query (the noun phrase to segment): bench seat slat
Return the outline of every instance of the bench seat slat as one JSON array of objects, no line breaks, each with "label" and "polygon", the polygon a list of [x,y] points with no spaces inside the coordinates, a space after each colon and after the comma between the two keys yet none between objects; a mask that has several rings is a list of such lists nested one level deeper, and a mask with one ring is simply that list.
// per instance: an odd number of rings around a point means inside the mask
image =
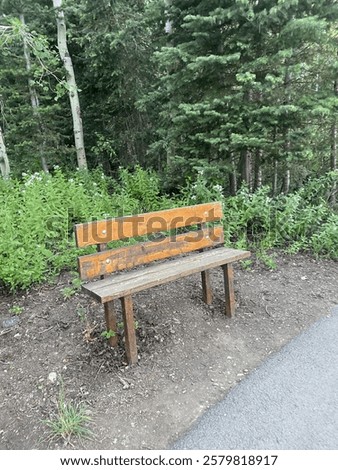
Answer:
[{"label": "bench seat slat", "polygon": [[199,272],[250,257],[250,252],[240,250],[221,247],[208,251],[178,258],[172,261],[152,265],[135,271],[119,273],[102,280],[88,283],[83,286],[83,290],[103,303],[119,298],[159,285]]}]

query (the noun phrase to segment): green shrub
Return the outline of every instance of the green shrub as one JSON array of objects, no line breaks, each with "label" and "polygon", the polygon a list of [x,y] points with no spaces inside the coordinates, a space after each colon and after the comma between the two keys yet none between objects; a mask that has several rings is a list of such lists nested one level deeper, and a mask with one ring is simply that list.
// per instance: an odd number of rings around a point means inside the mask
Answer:
[{"label": "green shrub", "polygon": [[160,180],[157,174],[152,171],[143,169],[138,165],[132,170],[120,168],[118,181],[114,184],[115,192],[115,199],[119,208],[124,208],[123,214],[128,214],[149,212],[173,207],[174,201],[165,195],[161,195]]},{"label": "green shrub", "polygon": [[36,173],[28,175],[24,174],[22,180],[0,180],[0,231],[3,235],[0,240],[0,281],[12,290],[19,288],[27,288],[33,283],[45,280],[50,274],[57,273],[64,268],[75,268],[78,251],[75,246],[73,231],[74,224],[125,214],[132,214],[140,211],[155,210],[173,205],[172,201],[165,197],[159,197],[159,181],[155,174],[137,167],[133,173],[121,168],[119,182],[105,177],[99,169],[92,172],[82,171],[66,174],[56,167],[53,174]]},{"label": "green shrub", "polygon": [[312,251],[317,254],[325,254],[331,258],[338,259],[338,214],[331,214],[316,233],[314,233],[309,241],[309,246]]},{"label": "green shrub", "polygon": [[338,180],[338,172],[331,172],[320,178],[311,180],[303,187],[294,193],[287,195],[281,195],[275,198],[270,197],[270,187],[264,186],[252,194],[245,185],[240,190],[236,196],[224,198],[220,186],[207,183],[201,171],[194,182],[189,180],[181,192],[181,199],[188,204],[207,202],[213,200],[217,200],[223,202],[224,216],[223,222],[226,245],[244,249],[250,248],[259,252],[262,258],[264,251],[274,248],[281,248],[290,253],[296,253],[300,251],[309,251],[316,254],[338,258],[338,238],[337,234],[338,226],[338,216],[329,205],[328,195],[334,181]]},{"label": "green shrub", "polygon": [[[271,198],[269,187],[264,187],[253,193],[243,186],[236,196],[226,198],[220,185],[208,182],[202,169],[198,173],[195,181],[189,180],[174,199],[161,194],[160,181],[156,174],[138,166],[133,170],[120,169],[118,180],[105,177],[101,170],[66,173],[55,167],[53,174],[36,173],[24,176],[21,180],[0,180],[0,282],[10,289],[27,288],[33,283],[45,280],[48,276],[65,268],[76,269],[76,259],[79,253],[75,246],[73,231],[74,224],[104,218],[139,213],[172,207],[220,200],[224,208],[225,245],[253,249],[262,254],[272,248],[281,248],[293,254],[305,249],[316,254],[338,258],[338,216],[329,205],[327,196],[333,182],[338,180],[337,172],[331,172],[325,177],[309,181],[304,187],[292,194]],[[271,266],[271,259],[266,258]]]}]

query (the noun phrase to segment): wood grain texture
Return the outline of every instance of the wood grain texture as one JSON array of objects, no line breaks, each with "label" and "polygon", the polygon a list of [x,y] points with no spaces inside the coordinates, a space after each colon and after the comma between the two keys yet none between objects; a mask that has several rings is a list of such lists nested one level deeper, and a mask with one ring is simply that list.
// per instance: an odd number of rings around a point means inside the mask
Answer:
[{"label": "wood grain texture", "polygon": [[146,242],[83,256],[78,258],[78,266],[81,280],[88,280],[99,277],[103,277],[116,271],[133,268],[137,266],[150,263],[156,260],[161,260],[204,248],[213,247],[224,243],[223,228],[221,227],[206,228],[206,229],[169,237],[156,241]]},{"label": "wood grain texture", "polygon": [[174,260],[154,264],[148,267],[129,272],[116,273],[108,278],[101,280],[82,285],[83,290],[97,299],[102,303],[137,292],[187,276],[194,273],[205,271],[212,268],[234,262],[241,259],[244,259],[250,256],[250,252],[222,247],[201,253],[195,253],[185,257],[180,257]]},{"label": "wood grain texture", "polygon": [[135,327],[133,311],[133,305],[131,296],[126,296],[121,298],[122,310],[124,327],[125,341],[125,347],[128,363],[132,365],[137,363],[138,359],[137,348]]},{"label": "wood grain texture", "polygon": [[227,317],[233,317],[235,313],[235,308],[234,285],[234,278],[233,267],[231,263],[222,266],[224,276],[225,298],[225,312]]},{"label": "wood grain texture", "polygon": [[203,297],[204,302],[208,305],[212,305],[212,291],[210,275],[210,271],[202,271],[201,274],[202,281]]},{"label": "wood grain texture", "polygon": [[153,233],[209,222],[221,220],[223,216],[221,203],[217,202],[171,209],[132,216],[122,217],[98,221],[90,222],[83,224],[78,224],[74,227],[77,247],[83,247],[107,243],[111,241],[142,236]]},{"label": "wood grain texture", "polygon": [[109,333],[110,329],[116,333],[116,335],[109,338],[109,343],[111,347],[116,347],[118,344],[118,340],[119,340],[117,332],[117,325],[116,312],[115,310],[113,301],[104,304],[105,320],[106,324],[106,328]]}]

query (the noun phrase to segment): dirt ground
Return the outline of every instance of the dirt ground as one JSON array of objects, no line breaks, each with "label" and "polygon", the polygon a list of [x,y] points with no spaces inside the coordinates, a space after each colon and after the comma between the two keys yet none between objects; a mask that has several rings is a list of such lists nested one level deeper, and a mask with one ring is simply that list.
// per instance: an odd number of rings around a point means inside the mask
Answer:
[{"label": "dirt ground", "polygon": [[[275,253],[278,269],[270,270],[255,259],[249,271],[237,263],[235,267],[235,284],[237,311],[235,318],[229,319],[224,316],[222,273],[220,269],[212,270],[214,301],[212,306],[206,306],[201,299],[200,276],[196,275],[137,294],[134,298],[140,361],[137,366],[128,367],[125,361],[123,345],[113,351],[101,334],[105,329],[101,306],[86,295],[78,294],[65,300],[62,291],[70,282],[70,275],[66,272],[52,285],[41,285],[18,295],[0,295],[0,449],[165,449],[181,434],[210,406],[219,400],[268,356],[276,351],[316,320],[329,314],[332,307],[338,304],[338,263],[327,260],[316,260],[305,255],[289,256]],[[84,405],[91,420],[89,427],[93,434],[90,439],[74,439],[68,444],[61,440],[49,440],[49,430],[44,421],[52,417],[56,410],[62,386],[66,401]],[[13,316],[12,306],[23,312]]]}]

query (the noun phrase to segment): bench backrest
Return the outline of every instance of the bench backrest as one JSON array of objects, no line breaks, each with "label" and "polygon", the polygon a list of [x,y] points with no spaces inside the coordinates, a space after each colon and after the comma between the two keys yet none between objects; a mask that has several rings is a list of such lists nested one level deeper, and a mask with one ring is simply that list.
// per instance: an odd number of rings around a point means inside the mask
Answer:
[{"label": "bench backrest", "polygon": [[[223,216],[221,203],[215,202],[136,215],[96,221],[75,225],[76,243],[78,247],[85,247],[93,245],[97,245],[99,252],[94,254],[79,256],[78,263],[81,280],[87,280],[107,275],[117,271],[132,268],[136,266],[194,251],[216,246],[224,243],[223,229],[221,225],[208,227],[207,223],[220,221]],[[179,234],[159,235],[153,240],[107,250],[107,243],[114,241],[171,231],[191,226],[198,226],[198,230],[192,230]]]}]

